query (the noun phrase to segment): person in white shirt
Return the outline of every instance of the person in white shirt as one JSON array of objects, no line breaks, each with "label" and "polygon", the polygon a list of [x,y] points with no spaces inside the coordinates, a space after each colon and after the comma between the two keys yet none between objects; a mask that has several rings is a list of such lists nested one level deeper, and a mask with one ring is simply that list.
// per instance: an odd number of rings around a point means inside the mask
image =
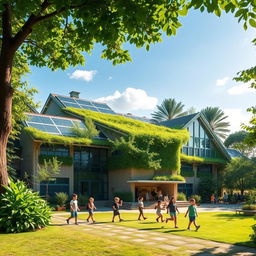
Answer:
[{"label": "person in white shirt", "polygon": [[78,214],[78,210],[79,212],[80,210],[78,206],[78,200],[77,202],[78,197],[77,194],[73,194],[72,196],[72,200],[70,202],[70,210],[71,216],[66,220],[67,224],[69,224],[69,220],[73,218],[75,218],[75,224],[78,225],[77,218]]},{"label": "person in white shirt", "polygon": [[141,216],[144,220],[148,219],[144,216],[143,210],[144,208],[144,204],[143,201],[144,199],[141,195],[138,199],[138,203],[139,215],[138,220],[141,220]]}]

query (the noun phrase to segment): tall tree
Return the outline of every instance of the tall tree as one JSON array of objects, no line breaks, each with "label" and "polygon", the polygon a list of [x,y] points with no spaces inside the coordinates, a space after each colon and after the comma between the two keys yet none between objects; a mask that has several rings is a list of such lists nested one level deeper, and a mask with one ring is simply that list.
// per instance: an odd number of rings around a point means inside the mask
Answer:
[{"label": "tall tree", "polygon": [[256,176],[256,167],[255,162],[246,158],[235,158],[227,165],[226,170],[224,173],[223,182],[224,180],[224,187],[229,189],[236,190],[234,189],[240,190],[242,195],[243,195],[245,190],[255,189],[256,187],[256,182],[255,184]]},{"label": "tall tree", "polygon": [[227,137],[227,134],[230,130],[227,128],[231,125],[225,120],[229,117],[224,115],[226,114],[218,107],[207,107],[201,110],[201,111],[204,115],[209,123],[212,129],[219,137],[223,139]]},{"label": "tall tree", "polygon": [[187,112],[183,110],[184,108],[184,104],[183,106],[182,102],[176,102],[176,100],[171,98],[167,99],[166,99],[160,104],[162,105],[157,105],[157,110],[153,113],[152,114],[152,118],[153,122],[157,122],[156,123],[169,120],[183,116],[187,114]]},{"label": "tall tree", "polygon": [[165,32],[168,36],[176,34],[176,30],[181,26],[178,15],[186,15],[188,9],[193,7],[202,11],[206,10],[219,16],[222,10],[234,13],[247,27],[248,21],[251,26],[256,27],[255,9],[256,5],[255,0],[237,1],[220,0],[216,1],[182,0],[125,0],[100,0],[35,0],[31,1],[9,0],[0,0],[0,19],[1,23],[0,34],[0,110],[0,193],[3,185],[8,185],[6,158],[6,149],[8,138],[12,128],[12,101],[15,91],[12,85],[12,69],[15,56],[19,53],[27,58],[28,63],[42,67],[47,66],[52,69],[60,68],[64,69],[71,65],[84,64],[84,57],[80,52],[86,52],[90,53],[95,43],[101,43],[104,47],[102,58],[112,60],[114,65],[132,60],[128,51],[122,48],[123,44],[128,42],[139,47],[145,46],[148,51],[151,43],[161,42],[161,33]]},{"label": "tall tree", "polygon": [[242,130],[237,132],[232,133],[225,139],[224,144],[225,146],[229,148],[233,148],[236,144],[243,142],[244,142],[244,141],[248,134],[248,132]]}]

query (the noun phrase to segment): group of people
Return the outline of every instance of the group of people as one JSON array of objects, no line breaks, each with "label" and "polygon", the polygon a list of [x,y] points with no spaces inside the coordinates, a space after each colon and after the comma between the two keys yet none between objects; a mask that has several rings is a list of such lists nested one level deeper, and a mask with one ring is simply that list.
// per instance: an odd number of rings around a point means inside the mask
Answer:
[{"label": "group of people", "polygon": [[[161,221],[162,222],[174,221],[174,227],[178,229],[177,222],[177,214],[179,211],[174,197],[171,197],[168,201],[166,200],[162,201],[158,200],[155,206],[156,214],[157,215],[156,220],[157,222]],[[196,219],[198,215],[196,207],[196,202],[194,198],[189,199],[190,204],[186,212],[185,217],[189,216],[188,230],[190,230],[191,223],[195,225],[196,231],[201,227],[196,223]],[[78,225],[77,219],[78,215],[78,211],[80,211],[78,204],[78,198],[77,194],[73,194],[72,199],[70,202],[70,213],[71,213],[70,217],[66,221],[68,225],[71,218],[75,218],[75,224]],[[114,197],[112,206],[113,214],[112,221],[114,223],[116,216],[120,222],[123,221],[119,209],[123,205],[123,201],[118,197]],[[94,210],[96,210],[96,207],[94,203],[94,198],[90,197],[86,207],[88,212],[88,216],[86,220],[88,222],[93,221],[91,222],[95,223],[94,216]],[[138,208],[139,212],[138,221],[147,219],[144,214],[144,203],[143,201],[144,199],[141,195],[138,199]],[[164,220],[164,217],[162,211],[166,209],[170,216]]]}]

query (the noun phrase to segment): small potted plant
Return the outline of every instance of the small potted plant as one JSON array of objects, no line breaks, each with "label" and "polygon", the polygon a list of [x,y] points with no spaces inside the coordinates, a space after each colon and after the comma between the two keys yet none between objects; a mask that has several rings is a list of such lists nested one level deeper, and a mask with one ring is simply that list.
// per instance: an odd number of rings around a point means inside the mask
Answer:
[{"label": "small potted plant", "polygon": [[59,193],[55,193],[56,203],[57,203],[56,208],[57,211],[65,211],[66,209],[65,205],[66,205],[68,199],[68,195],[66,193],[60,192]]}]

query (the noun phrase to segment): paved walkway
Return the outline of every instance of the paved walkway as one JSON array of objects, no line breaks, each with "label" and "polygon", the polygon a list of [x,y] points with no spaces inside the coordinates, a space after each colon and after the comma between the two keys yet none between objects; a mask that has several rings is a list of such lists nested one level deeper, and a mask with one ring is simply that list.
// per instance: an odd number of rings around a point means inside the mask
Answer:
[{"label": "paved walkway", "polygon": [[[117,225],[110,223],[98,223],[92,224],[90,223],[80,222],[78,227],[83,231],[87,233],[94,234],[100,236],[117,240],[124,240],[125,242],[138,243],[143,246],[156,247],[166,250],[170,251],[174,250],[178,252],[180,250],[188,255],[199,256],[221,255],[244,256],[256,256],[256,251],[255,249],[242,246],[239,246],[195,238],[180,236],[169,234],[165,234],[160,232],[156,232],[145,230],[140,230],[133,228]],[[54,215],[54,223],[61,223],[65,222],[65,218],[58,215]]]}]

